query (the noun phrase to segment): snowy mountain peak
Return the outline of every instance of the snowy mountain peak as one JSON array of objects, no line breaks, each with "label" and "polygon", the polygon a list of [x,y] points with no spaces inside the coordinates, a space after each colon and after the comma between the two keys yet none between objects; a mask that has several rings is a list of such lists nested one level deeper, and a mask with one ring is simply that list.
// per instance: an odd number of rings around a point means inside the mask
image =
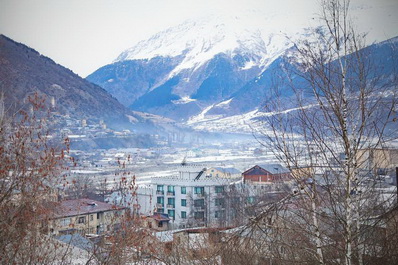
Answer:
[{"label": "snowy mountain peak", "polygon": [[[247,69],[254,66],[259,66],[267,63],[271,57],[277,57],[286,47],[282,42],[287,42],[284,36],[275,34],[263,34],[258,27],[259,23],[254,24],[249,17],[227,16],[218,16],[210,15],[199,19],[186,21],[178,26],[167,29],[151,37],[150,39],[142,41],[122,53],[115,61],[121,61],[139,59],[151,59],[158,56],[167,57],[175,57],[182,56],[182,61],[173,72],[178,72],[183,69],[195,69],[212,58],[219,53],[223,53],[231,57],[237,54],[248,56],[250,60],[245,66]],[[265,28],[268,19],[263,19]]]}]

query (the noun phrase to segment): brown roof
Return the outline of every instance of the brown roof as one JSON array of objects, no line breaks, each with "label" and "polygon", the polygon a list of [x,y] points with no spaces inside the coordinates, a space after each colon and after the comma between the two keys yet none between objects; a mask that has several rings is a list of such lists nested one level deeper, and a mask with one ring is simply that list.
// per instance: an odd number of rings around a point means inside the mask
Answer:
[{"label": "brown roof", "polygon": [[170,219],[167,214],[157,213],[156,213],[151,216],[154,220],[159,221],[170,221]]},{"label": "brown roof", "polygon": [[92,200],[90,199],[78,199],[74,200],[69,200],[61,201],[55,210],[55,217],[63,217],[80,215],[85,214],[95,213],[108,211],[120,209],[125,209],[120,207],[106,203]]},{"label": "brown roof", "polygon": [[242,173],[242,175],[277,175],[290,173],[290,171],[279,164],[267,164],[263,165],[256,165]]},{"label": "brown roof", "polygon": [[249,169],[242,173],[242,175],[246,176],[249,175],[273,175],[270,172],[257,165]]}]

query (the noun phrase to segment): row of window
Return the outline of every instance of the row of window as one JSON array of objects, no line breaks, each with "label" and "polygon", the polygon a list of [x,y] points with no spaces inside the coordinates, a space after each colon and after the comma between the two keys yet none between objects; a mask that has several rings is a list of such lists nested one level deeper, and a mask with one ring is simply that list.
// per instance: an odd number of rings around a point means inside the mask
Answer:
[{"label": "row of window", "polygon": [[[175,210],[168,210],[167,213],[168,214],[170,218],[174,219],[175,217]],[[186,219],[187,217],[187,212],[185,211],[181,211],[181,217],[182,219]],[[157,212],[160,213],[164,213],[164,210],[162,209],[158,209]]]},{"label": "row of window", "polygon": [[[204,187],[194,187],[194,193],[197,194],[204,194]],[[157,194],[164,194],[164,185],[157,185]],[[215,186],[215,193],[220,193],[224,192],[224,186]],[[175,186],[167,186],[167,193],[175,194]],[[187,193],[186,188],[187,187],[183,186],[181,188],[181,194],[185,194]]]},{"label": "row of window", "polygon": [[[167,198],[167,205],[169,205],[173,207],[174,209],[175,205],[175,198]],[[164,204],[164,197],[157,197],[157,204],[165,205]],[[185,199],[181,199],[181,206],[187,206],[187,200]]]},{"label": "row of window", "polygon": [[[72,218],[62,218],[60,222],[61,226],[69,226],[72,222]],[[78,224],[82,224],[86,223],[86,217],[84,216],[80,216],[82,217],[76,217],[76,220]],[[89,221],[93,221],[94,219],[94,215],[92,214],[90,215],[89,216]],[[97,219],[99,219],[99,213],[97,213]]]},{"label": "row of window", "polygon": [[[214,205],[216,206],[225,207],[225,199],[223,198],[215,198]],[[195,199],[194,202],[194,207],[204,207],[205,203],[205,199]],[[175,198],[167,198],[167,205],[169,205],[175,208]],[[246,199],[247,203],[251,204],[255,203],[255,197],[247,197]],[[157,204],[162,204],[160,205],[164,206],[164,197],[157,197]],[[181,206],[186,207],[187,205],[187,199],[181,199]],[[239,198],[233,198],[232,203],[239,203]]]},{"label": "row of window", "polygon": [[[223,210],[219,210],[221,211],[215,211],[214,217],[217,218],[225,218],[225,211]],[[205,214],[206,213],[198,211],[200,212],[194,212],[194,219],[204,219]],[[168,210],[167,212],[170,218],[174,219],[175,217],[175,210]],[[187,217],[187,212],[185,211],[181,211],[181,219],[186,219]],[[157,211],[163,213],[164,211],[162,210]]]},{"label": "row of window", "polygon": [[[159,193],[163,194],[164,192],[164,185],[157,185],[157,190],[156,190],[159,195]],[[175,186],[167,186],[167,192],[170,193],[175,194]],[[181,194],[186,194],[186,187],[181,187]]]}]

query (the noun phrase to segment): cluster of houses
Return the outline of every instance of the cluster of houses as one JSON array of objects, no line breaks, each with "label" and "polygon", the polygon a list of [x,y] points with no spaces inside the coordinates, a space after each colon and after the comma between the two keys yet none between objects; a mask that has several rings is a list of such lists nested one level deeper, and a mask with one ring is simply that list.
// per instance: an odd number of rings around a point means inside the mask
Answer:
[{"label": "cluster of houses", "polygon": [[[126,212],[131,212],[142,219],[142,225],[160,231],[172,229],[180,229],[196,227],[229,227],[236,226],[243,221],[241,215],[246,214],[250,207],[262,202],[280,199],[282,195],[295,189],[297,182],[293,176],[302,173],[304,169],[298,169],[292,172],[278,164],[256,165],[248,169],[242,173],[235,168],[207,167],[203,165],[193,164],[184,164],[179,167],[177,175],[158,177],[152,177],[149,183],[138,186],[133,192],[117,191],[108,196],[106,202],[101,202],[85,199],[61,201],[54,216],[54,224],[51,229],[51,233],[56,234],[70,233],[77,231],[83,234],[99,234],[114,229],[118,225],[120,217]],[[372,169],[377,176],[393,176],[398,159],[398,150],[394,149],[364,150],[360,154],[363,161],[363,170]]]},{"label": "cluster of houses", "polygon": [[[192,164],[181,164],[176,175],[151,177],[149,182],[138,186],[131,191],[119,190],[109,195],[105,202],[95,201],[87,198],[57,202],[52,215],[48,230],[51,235],[61,237],[67,235],[81,235],[92,239],[101,235],[107,235],[120,228],[126,216],[133,216],[134,223],[140,227],[152,231],[157,240],[173,251],[173,244],[183,242],[188,252],[195,256],[200,249],[208,249],[209,244],[217,245],[222,243],[219,238],[227,237],[234,231],[244,226],[250,216],[258,216],[257,210],[262,208],[266,203],[279,201],[287,195],[295,193],[297,188],[297,175],[307,175],[308,168],[298,168],[291,171],[278,164],[256,165],[242,172],[234,168],[208,167],[204,165]],[[398,150],[366,150],[360,152],[362,165],[361,170],[379,178],[383,177],[394,179],[389,184],[396,185],[396,180],[393,176],[398,173]],[[266,225],[270,225],[273,220],[269,220]]]},{"label": "cluster of houses", "polygon": [[115,192],[108,197],[107,203],[84,198],[82,199],[60,201],[54,211],[53,221],[49,231],[54,235],[75,233],[86,234],[101,234],[115,229],[121,222],[120,217],[124,216],[127,211],[139,215],[142,220],[142,225],[159,231],[171,229],[194,227],[223,227],[233,225],[239,215],[239,206],[254,204],[260,194],[281,192],[281,186],[291,182],[288,170],[278,165],[257,165],[242,173],[236,169],[216,167],[206,168],[202,165],[181,165],[177,176],[153,177],[148,184],[138,186],[134,194],[121,191]]}]

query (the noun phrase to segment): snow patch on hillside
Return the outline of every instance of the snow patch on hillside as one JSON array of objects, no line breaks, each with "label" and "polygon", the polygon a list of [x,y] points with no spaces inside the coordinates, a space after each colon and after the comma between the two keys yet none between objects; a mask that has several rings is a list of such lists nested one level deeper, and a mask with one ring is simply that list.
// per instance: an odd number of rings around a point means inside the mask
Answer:
[{"label": "snow patch on hillside", "polygon": [[[196,130],[202,131],[213,132],[217,132],[248,133],[252,133],[255,131],[263,131],[266,129],[263,121],[262,123],[261,118],[268,117],[278,114],[286,114],[293,111],[296,111],[300,108],[292,108],[284,110],[272,112],[263,112],[258,109],[248,112],[244,114],[231,116],[227,117],[215,117],[215,115],[210,117],[206,116],[206,113],[214,106],[209,106],[211,107],[206,108],[202,113],[190,119],[187,123],[187,125]],[[310,105],[303,107],[305,109],[310,108],[316,105]]]},{"label": "snow patch on hillside", "polygon": [[196,99],[193,99],[187,96],[185,97],[183,97],[178,100],[173,100],[172,103],[175,104],[185,104],[196,101]]},{"label": "snow patch on hillside", "polygon": [[255,66],[256,66],[256,63],[253,61],[249,61],[245,63],[244,67],[241,68],[241,70],[246,70],[250,69]]},{"label": "snow patch on hillside", "polygon": [[[192,125],[196,123],[199,123],[211,120],[212,118],[207,117],[206,116],[207,113],[210,109],[214,107],[214,103],[213,105],[211,105],[202,110],[202,112],[197,115],[190,117],[188,121],[187,122],[188,125]],[[215,118],[213,118],[213,119],[217,119]]]},{"label": "snow patch on hillside", "polygon": [[228,105],[229,105],[232,100],[232,97],[231,99],[221,102],[215,105],[215,106],[220,107],[224,107]]},{"label": "snow patch on hillside", "polygon": [[208,117],[204,114],[213,106],[209,106],[211,107],[206,108],[202,113],[188,120],[187,124],[195,130],[211,132],[220,132],[243,133],[251,133],[255,124],[253,119],[261,116],[262,114],[257,109],[247,113],[240,115],[236,115],[222,118],[218,117]]}]

